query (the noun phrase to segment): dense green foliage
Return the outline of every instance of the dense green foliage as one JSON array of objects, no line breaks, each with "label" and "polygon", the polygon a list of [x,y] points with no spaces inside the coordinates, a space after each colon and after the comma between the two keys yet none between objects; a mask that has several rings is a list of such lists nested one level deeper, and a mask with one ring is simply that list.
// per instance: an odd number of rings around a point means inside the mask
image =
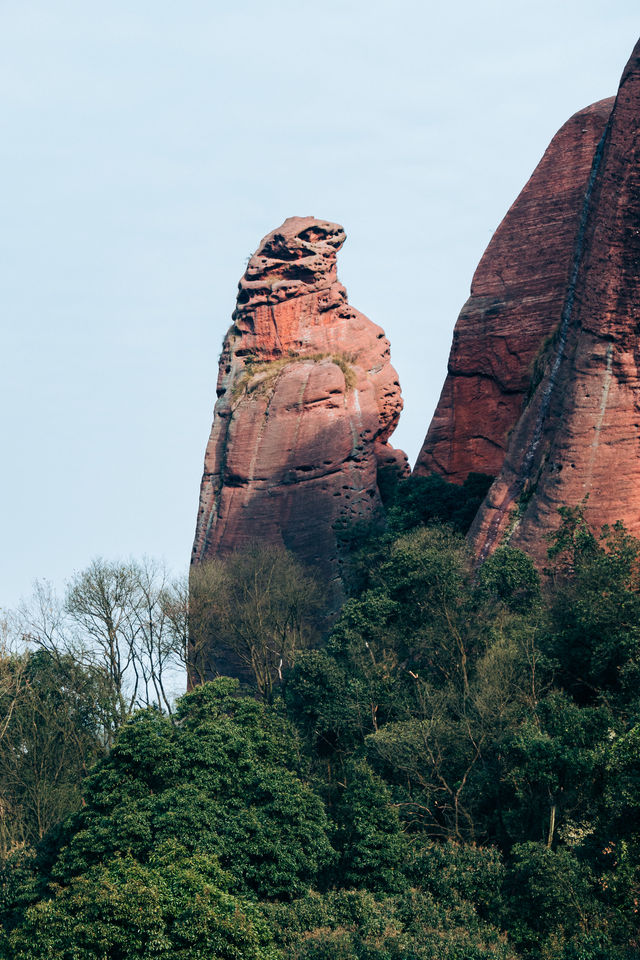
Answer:
[{"label": "dense green foliage", "polygon": [[103,957],[122,957],[128,960],[143,960],[147,958],[214,957],[224,960],[274,960],[278,955],[271,945],[272,937],[260,912],[255,905],[228,892],[229,881],[214,859],[187,851],[175,842],[156,845],[147,863],[142,863],[131,856],[118,854],[88,869],[64,886],[52,885],[49,895],[27,909],[24,920],[9,938],[15,960],[96,960]]},{"label": "dense green foliage", "polygon": [[[107,753],[101,740],[100,697],[85,674],[63,679],[48,659],[26,661],[56,723],[77,723],[84,752],[70,752],[61,784],[82,780],[81,792],[69,789],[46,833],[31,818],[2,852],[0,867],[0,957],[72,960],[166,958],[289,958],[299,960],[629,960],[640,956],[640,543],[618,526],[595,537],[576,511],[565,511],[542,578],[526,555],[505,545],[475,571],[460,533],[467,523],[464,498],[478,495],[473,477],[466,492],[426,485],[396,491],[386,532],[356,531],[349,545],[350,593],[325,645],[312,650],[298,644],[284,676],[253,695],[225,677],[196,687],[169,716],[150,706],[124,723]],[[30,768],[52,749],[28,738],[9,718],[0,747]],[[15,657],[4,660],[7,679],[24,669]],[[2,783],[2,803],[10,796],[8,781]],[[435,505],[420,500],[430,489]]]},{"label": "dense green foliage", "polygon": [[67,882],[120,852],[146,863],[156,848],[178,836],[185,850],[214,856],[234,878],[236,891],[264,898],[290,898],[308,887],[334,855],[328,837],[328,826],[322,803],[301,778],[303,768],[294,733],[287,721],[250,698],[237,697],[237,681],[221,679],[197,688],[181,701],[175,725],[154,710],[142,711],[123,729],[112,751],[86,781],[82,809],[70,820],[60,838],[61,849],[53,871],[55,879]]},{"label": "dense green foliage", "polygon": [[441,477],[435,474],[424,476],[413,475],[399,482],[393,493],[388,508],[388,528],[394,534],[405,532],[417,526],[433,523],[448,524],[461,534],[466,534],[494,478],[480,473],[470,473],[462,486],[447,482]]}]

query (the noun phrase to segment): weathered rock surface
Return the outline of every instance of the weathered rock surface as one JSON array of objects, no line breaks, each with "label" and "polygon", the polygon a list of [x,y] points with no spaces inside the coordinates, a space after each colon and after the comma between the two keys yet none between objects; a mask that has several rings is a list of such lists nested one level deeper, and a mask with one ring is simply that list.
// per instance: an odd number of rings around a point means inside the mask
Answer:
[{"label": "weathered rock surface", "polygon": [[607,129],[596,154],[566,294],[562,321],[541,359],[542,376],[511,436],[503,467],[472,527],[471,538],[481,558],[507,539],[543,560],[546,550],[545,536],[559,524],[558,506],[583,504],[586,519],[594,529],[621,519],[636,536],[640,531],[640,42],[626,67]]},{"label": "weathered rock surface", "polygon": [[389,344],[382,330],[348,304],[345,287],[337,280],[336,256],[346,237],[340,225],[314,219],[293,217],[264,238],[240,281],[237,305],[221,354],[213,426],[206,452],[192,560],[193,564],[256,543],[283,544],[305,562],[316,566],[339,594],[335,521],[367,519],[381,509],[377,471],[390,469],[408,472],[406,456],[387,442],[399,419],[402,403],[397,375],[389,361]]},{"label": "weathered rock surface", "polygon": [[595,104],[573,116],[557,133],[531,177],[494,234],[473,278],[470,297],[457,320],[444,388],[414,471],[418,474],[437,473],[456,483],[462,483],[471,471],[497,476],[502,466],[511,430],[520,416],[534,373],[533,367],[542,343],[560,324],[593,156],[614,104],[613,98]]}]

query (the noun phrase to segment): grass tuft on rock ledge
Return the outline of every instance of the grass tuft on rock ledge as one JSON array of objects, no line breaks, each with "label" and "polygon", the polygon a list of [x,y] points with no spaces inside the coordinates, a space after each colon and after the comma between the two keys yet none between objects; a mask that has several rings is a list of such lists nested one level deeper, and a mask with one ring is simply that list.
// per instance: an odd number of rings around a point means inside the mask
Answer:
[{"label": "grass tuft on rock ledge", "polygon": [[232,393],[232,399],[236,400],[245,395],[261,396],[273,388],[278,377],[285,367],[295,363],[311,362],[318,363],[328,360],[340,368],[344,376],[346,393],[356,388],[357,376],[353,366],[356,355],[342,352],[336,353],[320,353],[304,355],[291,352],[285,356],[274,360],[262,361],[247,358],[244,369],[233,388]]}]

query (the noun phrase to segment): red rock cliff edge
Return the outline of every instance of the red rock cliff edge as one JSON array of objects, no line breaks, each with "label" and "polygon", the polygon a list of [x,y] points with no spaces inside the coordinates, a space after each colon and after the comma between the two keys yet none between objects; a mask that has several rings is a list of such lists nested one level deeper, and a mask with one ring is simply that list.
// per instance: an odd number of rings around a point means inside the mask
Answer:
[{"label": "red rock cliff edge", "polygon": [[540,345],[560,324],[593,156],[615,102],[611,97],[575,114],[557,133],[528,182],[497,229],[473,277],[470,296],[456,323],[445,385],[414,470],[418,474],[438,473],[455,483],[463,483],[470,470],[496,476],[503,464],[510,434],[520,415],[529,390]]},{"label": "red rock cliff edge", "polygon": [[338,590],[338,558],[334,522],[370,519],[381,507],[377,472],[383,468],[407,472],[406,455],[387,444],[403,405],[397,375],[389,360],[389,344],[382,330],[349,304],[344,286],[337,279],[336,256],[346,237],[340,225],[314,219],[293,217],[264,238],[240,281],[237,304],[220,359],[213,427],[206,451],[192,560],[193,564],[256,543],[283,544],[306,563],[315,565]]},{"label": "red rock cliff edge", "polygon": [[640,45],[638,43],[624,72],[609,124],[596,152],[561,322],[541,356],[541,378],[512,434],[503,467],[473,525],[470,535],[479,557],[487,555],[501,541],[523,548],[542,561],[547,547],[545,536],[559,525],[558,506],[583,504],[585,517],[594,530],[621,519],[633,534],[640,535]]}]

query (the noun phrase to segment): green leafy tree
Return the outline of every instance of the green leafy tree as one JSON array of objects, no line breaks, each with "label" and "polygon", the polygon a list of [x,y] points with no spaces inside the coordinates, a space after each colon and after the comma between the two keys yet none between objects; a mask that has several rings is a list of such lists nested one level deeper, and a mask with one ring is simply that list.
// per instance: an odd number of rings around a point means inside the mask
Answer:
[{"label": "green leafy tree", "polygon": [[403,888],[406,884],[403,871],[407,851],[397,812],[393,805],[389,789],[364,761],[350,763],[345,771],[346,780],[333,811],[333,816],[337,826],[335,845],[339,853],[337,872],[340,886],[360,888],[389,893]]},{"label": "green leafy tree", "polygon": [[341,575],[349,596],[358,596],[372,586],[372,573],[385,558],[389,545],[400,536],[421,527],[446,525],[450,530],[462,535],[466,534],[493,479],[485,474],[470,473],[462,485],[448,482],[438,475],[420,476],[414,474],[401,480],[395,471],[386,478],[381,490],[387,518],[380,517],[369,523],[349,523],[339,520],[335,527],[342,565]]},{"label": "green leafy tree", "polygon": [[603,960],[607,958],[626,958],[630,956],[627,945],[613,942],[607,932],[607,919],[601,903],[596,894],[595,878],[588,865],[580,861],[572,851],[566,848],[552,850],[543,844],[527,843],[514,846],[512,864],[507,876],[505,887],[505,900],[507,915],[507,926],[515,943],[526,957],[539,957],[550,960],[572,960],[577,957],[587,960]]},{"label": "green leafy tree", "polygon": [[611,715],[606,708],[578,707],[567,695],[555,690],[541,700],[536,709],[519,724],[506,730],[500,745],[500,772],[502,820],[505,830],[512,840],[527,838],[553,846],[557,832],[566,837],[587,835],[594,830],[604,773],[604,757],[602,747],[611,731]]},{"label": "green leafy tree", "polygon": [[482,563],[477,576],[477,589],[480,596],[489,600],[500,601],[509,609],[515,612],[528,612],[540,599],[540,579],[531,559],[525,552],[503,545]]},{"label": "green leafy tree", "polygon": [[615,832],[636,844],[640,854],[640,723],[636,723],[617,737],[613,731],[609,731],[606,753],[606,773],[604,797],[606,813],[610,826]]},{"label": "green leafy tree", "polygon": [[380,896],[363,889],[329,891],[324,896],[313,892],[289,905],[276,904],[267,906],[267,914],[277,943],[285,956],[301,960],[425,960],[516,960],[515,953],[497,927],[480,919],[470,903],[462,900],[442,904],[429,895],[413,888],[395,896]]},{"label": "green leafy tree", "polygon": [[[478,838],[496,826],[495,796],[500,770],[495,746],[507,728],[532,710],[546,687],[536,642],[537,577],[527,557],[515,550],[493,564],[493,575],[480,586],[475,584],[463,541],[445,527],[422,527],[393,541],[372,572],[368,591],[347,601],[324,653],[301,661],[288,680],[287,701],[296,719],[330,757],[333,749],[342,760],[351,751],[362,752],[391,784],[404,822],[411,830],[428,829],[432,837]],[[528,591],[525,613],[508,590],[523,583]]]},{"label": "green leafy tree", "polygon": [[332,763],[335,757],[339,759],[354,751],[371,731],[373,720],[367,701],[367,684],[365,678],[354,676],[344,664],[340,663],[325,650],[315,650],[302,653],[293,668],[287,672],[284,693],[288,714],[304,734],[311,753],[322,766],[326,766],[328,779],[331,780]]},{"label": "green leafy tree", "polygon": [[396,535],[422,525],[435,524],[449,524],[462,535],[466,534],[494,478],[480,473],[470,473],[462,485],[451,483],[436,474],[425,476],[413,475],[406,479],[399,481],[388,514],[389,526],[392,532]]},{"label": "green leafy tree", "polygon": [[455,841],[437,842],[424,840],[412,843],[405,867],[406,873],[413,886],[434,898],[440,904],[453,906],[464,903],[471,904],[480,917],[489,920],[495,920],[501,905],[502,888],[506,873],[505,865],[499,850],[492,846],[482,847],[469,843],[460,843]]},{"label": "green leafy tree", "polygon": [[222,872],[214,860],[187,851],[174,842],[167,842],[155,850],[145,865],[126,855],[117,855],[74,878],[67,887],[53,886],[49,895],[27,910],[24,920],[8,937],[14,960],[95,960],[100,957],[112,957],[121,960],[144,960],[180,957],[189,960],[214,957],[224,960],[276,960],[278,955],[272,946],[270,933],[256,906],[229,893],[230,878]]},{"label": "green leafy tree", "polygon": [[563,521],[549,552],[553,563],[553,599],[547,650],[558,663],[558,680],[578,702],[587,704],[605,700],[615,709],[626,714],[637,710],[640,679],[640,541],[630,535],[621,524],[604,529],[598,539],[588,528],[579,510],[562,510]]},{"label": "green leafy tree", "polygon": [[64,848],[53,868],[54,878],[65,883],[119,852],[145,864],[157,846],[177,835],[188,849],[216,857],[234,879],[238,893],[252,892],[263,898],[291,897],[310,885],[334,856],[328,837],[328,825],[321,801],[304,781],[297,739],[287,722],[275,712],[251,699],[237,697],[238,681],[222,679],[199,687],[180,701],[175,725],[155,711],[143,711],[122,729],[112,751],[85,783],[83,808],[69,824],[59,844]]},{"label": "green leafy tree", "polygon": [[368,662],[377,665],[377,673],[388,673],[398,668],[429,676],[434,683],[445,683],[454,676],[463,684],[468,683],[467,663],[478,640],[470,629],[472,593],[470,564],[462,539],[445,528],[421,528],[399,538],[390,545],[385,557],[372,574],[372,587],[361,596],[347,601],[330,639],[329,650],[366,670]]},{"label": "green leafy tree", "polygon": [[640,724],[635,723],[619,735],[609,731],[604,752],[606,768],[599,823],[592,846],[597,864],[601,872],[600,883],[611,909],[612,925],[617,926],[620,937],[626,937],[636,948],[640,949],[640,808]]}]

